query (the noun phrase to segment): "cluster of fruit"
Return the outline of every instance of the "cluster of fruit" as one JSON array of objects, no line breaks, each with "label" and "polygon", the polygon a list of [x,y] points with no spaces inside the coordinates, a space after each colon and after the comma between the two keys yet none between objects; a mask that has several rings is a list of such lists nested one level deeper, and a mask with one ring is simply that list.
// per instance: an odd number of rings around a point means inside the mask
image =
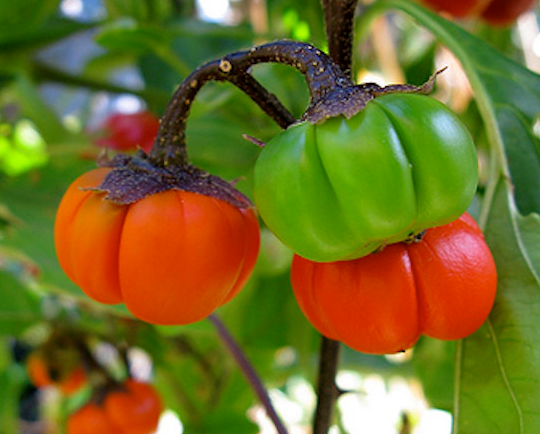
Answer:
[{"label": "cluster of fruit", "polygon": [[[447,106],[426,95],[432,88],[434,78],[422,86],[395,85],[382,88],[374,84],[354,85],[331,59],[310,45],[281,40],[240,52],[197,69],[195,75],[211,69],[210,77],[241,69],[239,65],[275,59],[298,67],[307,76],[312,100],[304,116],[267,143],[255,163],[253,189],[258,212],[269,229],[295,253],[292,269],[292,286],[302,310],[322,334],[341,341],[361,352],[390,353],[410,348],[422,334],[444,339],[459,339],[473,332],[485,321],[494,301],[497,280],[494,262],[478,225],[465,213],[477,191],[478,163],[474,142],[463,124]],[[60,204],[55,225],[55,241],[59,261],[67,275],[90,297],[102,303],[124,303],[137,318],[156,324],[187,324],[204,318],[232,299],[245,284],[254,268],[259,248],[259,227],[253,204],[232,185],[189,164],[185,147],[185,119],[199,85],[209,78],[191,75],[175,94],[149,154],[140,149],[136,156],[117,156],[105,166],[82,175],[69,188]]]},{"label": "cluster of fruit", "polygon": [[[163,405],[160,396],[150,384],[134,380],[130,378],[120,383],[109,379],[96,385],[92,385],[94,376],[90,374],[81,366],[79,357],[78,364],[66,363],[66,358],[56,359],[45,351],[35,350],[28,358],[26,363],[29,380],[38,388],[56,387],[64,396],[70,396],[86,387],[92,387],[92,394],[89,401],[68,417],[67,424],[67,434],[88,434],[92,433],[115,434],[125,433],[148,434],[155,432],[163,409]],[[77,353],[72,351],[72,355]]]}]

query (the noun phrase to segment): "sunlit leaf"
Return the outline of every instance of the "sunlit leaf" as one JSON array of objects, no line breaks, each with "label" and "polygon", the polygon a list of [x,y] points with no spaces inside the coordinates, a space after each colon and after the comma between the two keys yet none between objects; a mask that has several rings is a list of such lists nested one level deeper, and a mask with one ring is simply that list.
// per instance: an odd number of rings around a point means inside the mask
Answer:
[{"label": "sunlit leaf", "polygon": [[470,434],[537,433],[540,429],[540,414],[536,411],[540,393],[540,336],[538,320],[540,313],[540,276],[537,271],[540,260],[540,251],[538,247],[540,240],[540,220],[537,215],[520,216],[513,205],[508,186],[501,181],[491,210],[486,231],[487,239],[492,249],[498,272],[499,284],[496,304],[488,322],[478,333],[463,341],[459,353],[456,418],[458,433]]},{"label": "sunlit leaf", "polygon": [[36,295],[31,293],[14,277],[4,271],[0,270],[0,294],[2,301],[0,305],[0,335],[17,334],[21,332],[30,325],[40,320],[41,315],[39,299]]}]

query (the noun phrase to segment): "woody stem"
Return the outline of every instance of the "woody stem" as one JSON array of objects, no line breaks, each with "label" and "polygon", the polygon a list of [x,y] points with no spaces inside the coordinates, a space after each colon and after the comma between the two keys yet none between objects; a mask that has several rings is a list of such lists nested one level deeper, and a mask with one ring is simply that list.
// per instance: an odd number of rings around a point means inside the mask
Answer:
[{"label": "woody stem", "polygon": [[352,60],[352,38],[355,12],[358,0],[322,0],[325,18],[327,37],[330,57],[341,67],[343,71],[350,73]]},{"label": "woody stem", "polygon": [[287,434],[287,430],[276,412],[266,389],[257,373],[236,341],[232,336],[221,320],[214,313],[207,318],[215,327],[222,341],[232,355],[240,369],[265,409],[268,416],[272,422],[278,434]]},{"label": "woody stem", "polygon": [[200,89],[209,81],[229,81],[244,91],[268,114],[284,128],[296,120],[281,104],[276,97],[267,91],[249,74],[248,69],[253,65],[270,62],[286,64],[298,69],[306,78],[312,101],[317,101],[338,86],[351,84],[349,79],[335,63],[328,56],[309,44],[290,41],[278,41],[255,47],[249,50],[233,53],[207,63],[198,68],[185,79],[173,96],[162,119],[156,140],[149,157],[154,164],[166,166],[170,164],[183,165],[187,162],[186,139],[186,124],[192,103]]}]

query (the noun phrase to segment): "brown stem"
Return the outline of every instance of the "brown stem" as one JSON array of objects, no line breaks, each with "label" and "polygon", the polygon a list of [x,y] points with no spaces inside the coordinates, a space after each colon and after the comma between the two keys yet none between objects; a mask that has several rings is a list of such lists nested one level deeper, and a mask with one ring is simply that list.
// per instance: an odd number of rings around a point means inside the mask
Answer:
[{"label": "brown stem", "polygon": [[207,318],[215,327],[220,338],[233,357],[244,376],[256,394],[266,411],[267,415],[271,420],[278,434],[287,434],[288,432],[285,426],[276,412],[268,393],[259,376],[249,361],[239,345],[219,318],[214,313]]},{"label": "brown stem", "polygon": [[[325,18],[330,58],[342,68],[350,78],[352,66],[352,49],[354,18],[356,7],[358,0],[322,0]],[[335,379],[339,361],[340,343],[322,336],[319,365],[319,373],[317,391],[318,400],[313,423],[313,434],[326,434],[330,426],[334,404],[339,395],[339,391],[335,383]]]},{"label": "brown stem", "polygon": [[285,129],[290,125],[296,121],[296,119],[288,109],[284,107],[275,95],[269,92],[256,80],[250,74],[246,73],[247,74],[235,75],[228,80],[253,99],[265,113],[273,119],[281,128]]},{"label": "brown stem", "polygon": [[326,31],[330,57],[340,66],[342,70],[350,74],[351,70],[352,56],[352,39],[355,11],[358,0],[322,0],[326,25]]},{"label": "brown stem", "polygon": [[267,112],[283,126],[290,124],[293,118],[283,106],[276,104],[277,99],[265,90],[253,78],[248,76],[248,69],[255,64],[271,62],[287,64],[299,70],[306,78],[312,102],[318,101],[337,87],[353,85],[349,79],[328,56],[309,44],[290,41],[278,41],[255,47],[249,50],[233,53],[202,65],[186,78],[174,95],[163,117],[154,147],[148,156],[153,164],[166,166],[171,164],[184,165],[187,161],[185,132],[187,120],[192,102],[201,88],[209,81],[230,81],[241,88]]},{"label": "brown stem", "polygon": [[334,404],[340,393],[335,383],[335,378],[339,361],[340,343],[323,336],[321,343],[317,392],[318,400],[314,418],[313,430],[313,434],[327,434],[331,421]]}]

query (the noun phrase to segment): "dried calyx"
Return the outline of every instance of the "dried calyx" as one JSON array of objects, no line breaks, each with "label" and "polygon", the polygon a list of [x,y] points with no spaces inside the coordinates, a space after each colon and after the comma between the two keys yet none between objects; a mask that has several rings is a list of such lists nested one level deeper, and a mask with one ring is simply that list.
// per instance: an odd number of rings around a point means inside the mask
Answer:
[{"label": "dried calyx", "polygon": [[312,102],[302,117],[302,119],[313,124],[318,124],[323,123],[326,119],[341,115],[350,118],[365,108],[366,104],[377,97],[393,93],[408,93],[431,94],[437,75],[443,72],[445,68],[438,71],[434,74],[423,84],[419,86],[407,84],[396,84],[382,87],[374,83],[364,83],[359,85],[355,85],[349,80],[338,78],[335,88],[329,93],[323,97]]},{"label": "dried calyx", "polygon": [[106,193],[104,198],[120,205],[126,205],[142,199],[147,196],[172,189],[187,191],[214,197],[229,203],[238,208],[252,207],[251,201],[244,195],[234,188],[233,184],[194,166],[188,163],[181,165],[171,165],[164,167],[154,165],[143,151],[134,156],[118,155],[110,161],[102,165],[114,168],[99,186],[91,190]]}]

